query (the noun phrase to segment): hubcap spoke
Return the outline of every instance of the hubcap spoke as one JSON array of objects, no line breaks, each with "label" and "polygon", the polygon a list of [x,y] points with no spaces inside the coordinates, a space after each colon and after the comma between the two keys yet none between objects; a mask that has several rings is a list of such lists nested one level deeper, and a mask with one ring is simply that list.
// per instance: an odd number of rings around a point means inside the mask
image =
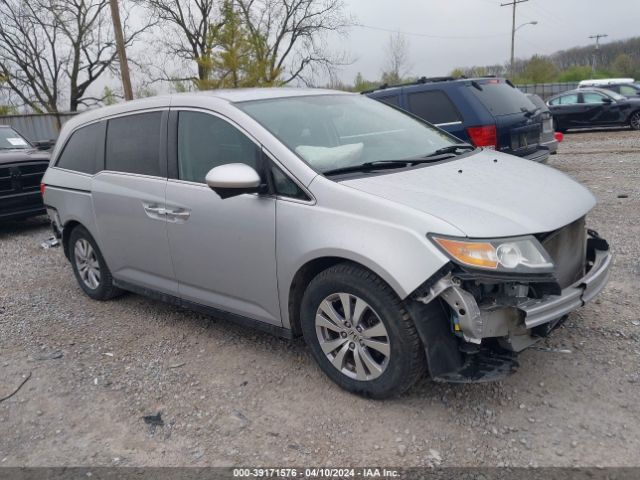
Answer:
[{"label": "hubcap spoke", "polygon": [[378,376],[382,373],[382,369],[378,363],[374,361],[372,357],[370,356],[369,352],[367,352],[365,348],[360,348],[360,356],[362,360],[369,370],[374,377]]},{"label": "hubcap spoke", "polygon": [[316,326],[318,326],[323,327],[336,332],[340,332],[344,329],[343,328],[341,324],[337,325],[332,322],[322,315],[317,315],[316,318]]},{"label": "hubcap spoke", "polygon": [[383,322],[379,322],[375,325],[367,329],[363,330],[362,336],[366,338],[379,337],[386,337],[387,333],[386,329],[382,323]]},{"label": "hubcap spoke", "polygon": [[368,306],[362,299],[356,298],[353,314],[352,321],[354,327],[359,325],[362,318],[364,312]]},{"label": "hubcap spoke", "polygon": [[350,297],[348,294],[344,293],[340,293],[339,295],[340,299],[343,309],[344,313],[344,317],[346,321],[351,322],[352,320],[351,304]]},{"label": "hubcap spoke", "polygon": [[363,343],[368,347],[376,350],[388,357],[390,353],[389,343],[376,340],[368,339],[363,339]]},{"label": "hubcap spoke", "polygon": [[361,356],[361,347],[358,346],[353,352],[355,366],[356,380],[366,380],[367,374]]},{"label": "hubcap spoke", "polygon": [[[348,342],[348,339],[340,337],[339,338],[322,342],[320,343],[321,347],[325,354],[329,354],[333,352],[344,344]],[[347,346],[348,348],[348,343]]]},{"label": "hubcap spoke", "polygon": [[337,369],[342,370],[346,353],[349,351],[349,345],[346,341],[341,349],[337,352],[333,360],[332,361],[333,364]]},{"label": "hubcap spoke", "polygon": [[344,319],[337,313],[332,304],[325,300],[320,304],[320,311],[324,314],[337,325],[341,325],[344,323]]}]

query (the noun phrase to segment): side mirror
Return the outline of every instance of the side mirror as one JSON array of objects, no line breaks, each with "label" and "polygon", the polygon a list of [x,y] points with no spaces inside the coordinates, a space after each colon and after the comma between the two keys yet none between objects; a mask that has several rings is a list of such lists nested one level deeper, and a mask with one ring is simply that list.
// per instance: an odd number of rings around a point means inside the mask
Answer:
[{"label": "side mirror", "polygon": [[208,172],[205,178],[206,184],[213,190],[223,199],[247,193],[258,193],[262,183],[259,175],[256,170],[246,164],[238,163],[232,163],[219,166],[212,169]]},{"label": "side mirror", "polygon": [[49,150],[55,145],[56,141],[52,139],[50,140],[44,140],[36,141],[33,145],[39,150]]},{"label": "side mirror", "polygon": [[602,103],[606,104],[610,104],[614,101],[612,99],[608,97],[604,97],[602,101]]}]

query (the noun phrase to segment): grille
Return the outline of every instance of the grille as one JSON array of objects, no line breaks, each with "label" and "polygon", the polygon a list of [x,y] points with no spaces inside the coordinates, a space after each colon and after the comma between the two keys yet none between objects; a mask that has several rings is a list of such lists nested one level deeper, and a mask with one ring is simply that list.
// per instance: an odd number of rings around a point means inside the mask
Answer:
[{"label": "grille", "polygon": [[48,166],[48,162],[34,162],[11,165],[6,165],[0,166],[0,196],[21,193],[26,193],[39,190],[41,180]]},{"label": "grille", "polygon": [[584,276],[586,259],[586,239],[585,216],[570,224],[557,230],[543,236],[539,237],[542,244],[551,257],[556,267],[556,278],[562,289],[572,284]]}]

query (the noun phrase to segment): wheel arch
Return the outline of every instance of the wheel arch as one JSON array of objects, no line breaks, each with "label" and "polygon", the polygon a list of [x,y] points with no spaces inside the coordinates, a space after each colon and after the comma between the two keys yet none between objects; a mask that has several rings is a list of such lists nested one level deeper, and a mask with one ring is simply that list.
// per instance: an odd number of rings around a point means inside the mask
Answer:
[{"label": "wheel arch", "polygon": [[378,265],[366,265],[362,262],[350,256],[344,255],[328,255],[314,258],[309,260],[298,268],[289,285],[288,293],[287,312],[289,327],[292,331],[294,336],[301,336],[300,315],[300,308],[303,296],[310,282],[319,274],[323,271],[335,265],[342,263],[349,263],[360,267],[372,272],[382,279],[400,298],[405,298],[406,294],[398,282],[394,280],[391,274]]},{"label": "wheel arch", "polygon": [[62,244],[64,253],[66,258],[68,259],[70,258],[69,247],[69,241],[71,233],[75,228],[83,225],[77,220],[73,219],[67,221],[64,225],[62,229]]}]

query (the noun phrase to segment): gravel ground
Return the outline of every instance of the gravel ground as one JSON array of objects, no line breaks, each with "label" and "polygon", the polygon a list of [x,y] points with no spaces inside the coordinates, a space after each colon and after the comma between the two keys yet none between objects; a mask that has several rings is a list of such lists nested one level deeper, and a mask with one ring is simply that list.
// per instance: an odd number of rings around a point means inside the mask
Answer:
[{"label": "gravel ground", "polygon": [[[462,466],[636,466],[640,464],[640,304],[638,291],[640,238],[640,133],[620,130],[569,134],[549,164],[579,179],[597,195],[599,202],[588,223],[611,241],[616,257],[611,282],[597,301],[575,312],[555,335],[522,354],[520,371],[500,383],[475,385],[441,385],[425,379],[403,397],[386,401],[365,400],[339,390],[318,370],[302,342],[289,342],[131,294],[107,303],[94,302],[82,294],[60,249],[43,250],[39,244],[50,235],[45,218],[0,225],[0,399],[31,375],[16,395],[0,403],[0,466],[126,465],[182,466],[186,465],[301,466],[433,465]],[[142,418],[161,412],[162,424],[149,424]]]}]

